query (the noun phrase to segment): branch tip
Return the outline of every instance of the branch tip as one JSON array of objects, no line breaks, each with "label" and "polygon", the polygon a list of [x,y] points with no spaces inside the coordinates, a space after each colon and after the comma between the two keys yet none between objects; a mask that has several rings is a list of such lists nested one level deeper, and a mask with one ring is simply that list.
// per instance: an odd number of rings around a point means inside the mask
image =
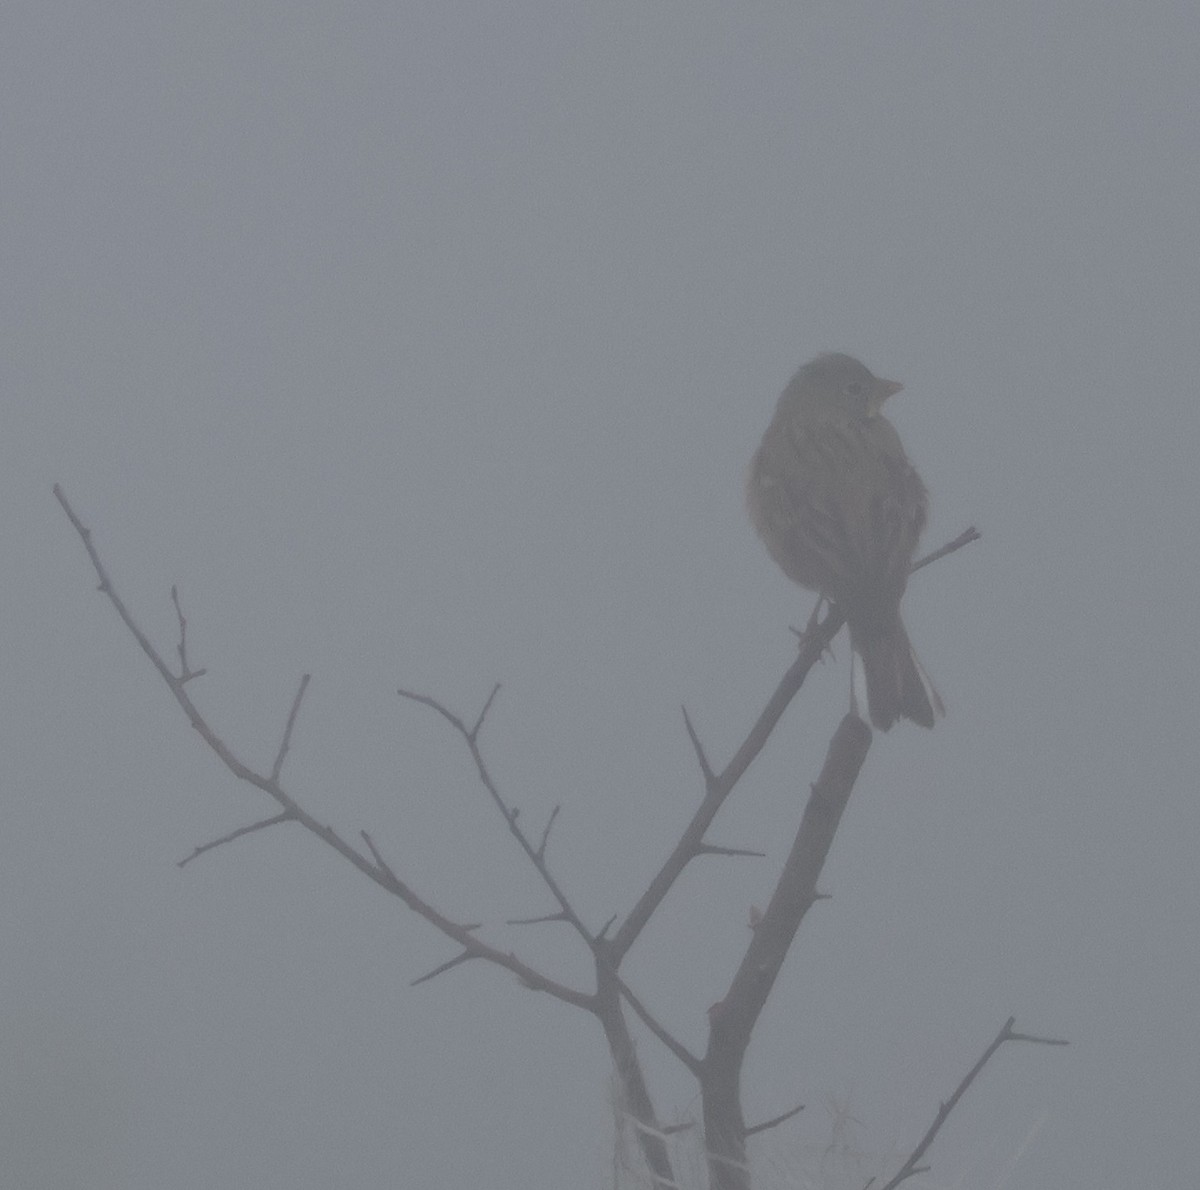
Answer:
[{"label": "branch tip", "polygon": [[272,768],[271,779],[272,783],[278,783],[289,747],[293,730],[311,675],[305,672],[301,678],[298,689],[289,712],[281,742]]},{"label": "branch tip", "polygon": [[1064,1045],[1068,1042],[1056,1039],[1047,1039],[1014,1033],[1013,1028],[1016,1018],[1010,1016],[994,1038],[948,1099],[940,1103],[934,1120],[897,1174],[883,1186],[881,1190],[893,1190],[912,1177],[928,1171],[931,1167],[920,1163],[942,1127],[971,1084],[998,1049],[1007,1041],[1029,1041],[1040,1044]]},{"label": "branch tip", "polygon": [[409,987],[415,987],[429,981],[446,972],[476,957],[471,951],[465,949],[462,953],[410,982]]},{"label": "branch tip", "polygon": [[759,1124],[746,1128],[743,1135],[747,1138],[754,1135],[776,1127],[795,1117],[806,1107],[803,1103],[787,1112]]},{"label": "branch tip", "polygon": [[539,862],[544,862],[545,854],[551,830],[558,815],[561,808],[561,804],[556,804],[553,808],[550,814],[535,854]]},{"label": "branch tip", "polygon": [[476,740],[494,700],[501,689],[501,683],[497,682],[490,693],[474,725],[468,734],[468,738],[472,743]]},{"label": "branch tip", "polygon": [[220,846],[233,841],[245,835],[294,819],[295,815],[289,811],[284,811],[271,817],[237,829],[207,843],[197,846],[190,855],[177,862],[177,867],[182,868],[201,855]]},{"label": "branch tip", "polygon": [[710,765],[702,745],[688,713],[686,706],[681,707],[686,730],[693,748],[707,788],[711,789],[716,781],[716,777]]}]

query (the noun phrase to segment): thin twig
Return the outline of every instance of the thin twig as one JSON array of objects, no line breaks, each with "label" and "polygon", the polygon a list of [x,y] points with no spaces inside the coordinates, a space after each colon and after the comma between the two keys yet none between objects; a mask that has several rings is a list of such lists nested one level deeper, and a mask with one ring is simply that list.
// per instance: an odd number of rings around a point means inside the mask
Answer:
[{"label": "thin twig", "polygon": [[765,744],[767,739],[828,643],[845,623],[844,613],[833,607],[813,632],[801,641],[798,654],[729,763],[706,787],[705,795],[672,851],[623,922],[614,939],[617,961],[632,946],[687,864],[698,855],[706,832],[728,795]]},{"label": "thin twig", "polygon": [[652,1015],[626,983],[618,978],[618,986],[621,994],[645,1025],[679,1060],[687,1068],[698,1075],[702,1067],[702,1060],[691,1052],[680,1042]]},{"label": "thin twig", "polygon": [[744,1134],[746,1138],[776,1127],[798,1115],[806,1107],[803,1103],[789,1111],[759,1124],[747,1127]]},{"label": "thin twig", "polygon": [[171,598],[176,610],[179,629],[179,641],[177,645],[177,651],[180,661],[180,668],[179,681],[186,682],[197,677],[203,676],[207,671],[203,669],[192,671],[187,660],[187,643],[186,638],[187,622],[182,610],[176,585],[171,586]]},{"label": "thin twig", "polygon": [[202,854],[213,849],[243,836],[293,819],[293,815],[285,811],[271,817],[237,829],[207,843],[197,846],[190,855],[177,862],[177,866],[181,868]]},{"label": "thin twig", "polygon": [[464,951],[454,958],[442,964],[425,974],[410,981],[409,986],[414,987],[429,981],[446,972],[479,956],[470,952]]},{"label": "thin twig", "polygon": [[379,851],[369,833],[365,830],[360,830],[360,834],[380,871],[388,877],[390,881],[399,883],[395,873]]},{"label": "thin twig", "polygon": [[[448,918],[391,871],[346,842],[331,826],[321,823],[299,805],[283,788],[279,781],[259,773],[245,764],[213,729],[188,695],[184,680],[173,673],[120,598],[94,545],[91,533],[72,508],[60,485],[55,484],[52,491],[81,539],[99,580],[99,590],[105,595],[134,639],[167,685],[187,719],[218,759],[236,778],[264,792],[276,802],[287,817],[296,820],[382,888],[398,897],[405,905],[471,954],[511,971],[525,986],[544,992],[560,1000],[594,1012],[595,996],[556,981],[509,953],[501,951],[472,936],[470,929]],[[445,713],[433,700],[412,696]]]},{"label": "thin twig", "polygon": [[477,774],[492,801],[503,817],[510,831],[559,905],[565,918],[593,951],[596,940],[573,907],[559,883],[550,871],[544,855],[544,834],[542,846],[534,845],[518,823],[519,808],[509,805],[502,796],[491,774],[478,743],[477,734],[500,687],[497,683],[489,696],[474,726],[468,730],[464,720],[434,698],[404,689],[397,690],[399,696],[432,708],[462,736],[476,768]]},{"label": "thin twig", "polygon": [[912,564],[910,568],[910,574],[917,571],[979,539],[982,535],[974,526],[970,527],[952,541],[926,555]]},{"label": "thin twig", "polygon": [[706,788],[711,788],[715,780],[715,776],[688,713],[686,706],[682,706],[682,712],[686,729],[696,755],[698,763],[705,781]]},{"label": "thin twig", "polygon": [[494,686],[477,718],[477,719],[469,734],[469,739],[473,742],[476,740],[494,700],[498,694],[501,688],[501,683],[497,682]]},{"label": "thin twig", "polygon": [[[812,621],[800,640],[798,654],[736,752],[723,770],[706,779],[706,793],[678,842],[622,924],[613,941],[616,961],[632,946],[685,867],[699,852],[705,833],[725,800],[762,749],[777,723],[803,684],[810,670],[820,659],[845,622],[845,613],[834,604],[822,619]],[[972,526],[954,540],[919,561],[913,569],[927,565],[977,539],[980,535]]]},{"label": "thin twig", "polygon": [[766,858],[766,853],[762,851],[729,847],[705,843],[701,843],[697,849],[697,855],[706,854],[734,857]]},{"label": "thin twig", "polygon": [[604,924],[596,936],[596,941],[601,942],[606,939],[609,931],[615,923],[619,915],[614,913]]},{"label": "thin twig", "polygon": [[934,1121],[899,1171],[881,1190],[893,1190],[911,1177],[927,1171],[929,1167],[920,1165],[921,1160],[953,1110],[976,1077],[995,1053],[1007,1041],[1022,1041],[1041,1045],[1064,1046],[1070,1043],[1066,1040],[1049,1038],[1014,1032],[1015,1017],[1010,1017],[977,1061],[964,1077],[950,1097],[940,1105]]},{"label": "thin twig", "polygon": [[537,857],[544,862],[548,841],[552,828],[561,808],[561,804],[556,804],[551,811],[540,841],[536,850]]},{"label": "thin twig", "polygon": [[560,922],[569,922],[564,912],[558,912],[530,918],[506,919],[504,924],[514,926],[524,926]]},{"label": "thin twig", "polygon": [[449,722],[454,728],[469,738],[470,734],[462,720],[451,712],[441,703],[429,696],[404,689],[398,689],[397,694],[406,699],[417,702],[433,709]]},{"label": "thin twig", "polygon": [[310,680],[310,674],[304,673],[302,677],[287,719],[285,728],[278,752],[272,770],[271,779],[274,783],[279,781],[286,756],[289,749],[293,729],[305,692]]}]

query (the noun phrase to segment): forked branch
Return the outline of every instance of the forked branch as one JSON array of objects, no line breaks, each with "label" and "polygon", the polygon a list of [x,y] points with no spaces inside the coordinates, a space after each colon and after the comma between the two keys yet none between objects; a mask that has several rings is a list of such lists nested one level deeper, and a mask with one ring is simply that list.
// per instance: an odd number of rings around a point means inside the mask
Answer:
[{"label": "forked branch", "polygon": [[[960,1082],[951,1096],[939,1106],[935,1119],[896,1175],[878,1190],[894,1190],[910,1178],[930,1169],[920,1163],[942,1127],[971,1084],[998,1049],[1006,1042],[1015,1041],[1054,1046],[1064,1046],[1070,1043],[1065,1040],[1035,1036],[1014,1031],[1015,1017],[1010,1017],[977,1061]],[[866,1185],[873,1186],[873,1180]]]},{"label": "forked branch", "polygon": [[[175,675],[119,597],[92,539],[92,534],[74,511],[59,484],[54,485],[54,494],[82,541],[98,577],[99,587],[164,681],[194,729],[227,769],[238,779],[262,791],[278,804],[282,812],[199,847],[188,859],[241,836],[289,820],[295,820],[371,879],[448,937],[459,943],[467,955],[485,959],[514,973],[525,986],[548,993],[558,999],[592,1011],[594,997],[548,977],[510,953],[503,952],[473,936],[471,929],[445,916],[404,881],[384,861],[368,838],[369,856],[347,843],[332,827],[315,819],[286,792],[279,780],[299,709],[308,682],[307,675],[301,682],[290,711],[271,774],[263,775],[244,763],[212,728],[189,695],[185,685],[202,671],[192,671],[186,658],[185,625],[177,594],[173,598],[180,620],[180,675]],[[468,733],[474,739],[483,718]]]}]

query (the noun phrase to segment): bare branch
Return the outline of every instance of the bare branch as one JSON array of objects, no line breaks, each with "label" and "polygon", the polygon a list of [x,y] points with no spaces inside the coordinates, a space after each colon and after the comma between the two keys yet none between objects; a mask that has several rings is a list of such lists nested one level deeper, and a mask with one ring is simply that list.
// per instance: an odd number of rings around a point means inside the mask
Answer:
[{"label": "bare branch", "polygon": [[930,1169],[919,1164],[947,1119],[974,1080],[994,1054],[1005,1042],[1018,1041],[1057,1046],[1068,1045],[1067,1041],[1018,1033],[1014,1031],[1015,1017],[1010,1017],[974,1065],[963,1078],[951,1096],[941,1104],[933,1122],[897,1174],[880,1189],[893,1190],[910,1178]]},{"label": "bare branch", "polygon": [[557,922],[567,922],[568,920],[565,914],[560,911],[552,914],[543,915],[531,918],[515,919],[506,919],[505,925],[520,926],[543,924]]},{"label": "bare branch", "polygon": [[747,1127],[744,1134],[747,1138],[754,1135],[774,1128],[798,1115],[805,1108],[805,1104],[800,1104],[786,1113],[756,1125]]},{"label": "bare branch", "polygon": [[484,723],[486,716],[501,688],[501,683],[497,682],[494,686],[485,703],[474,725],[471,729],[468,737],[471,742],[475,741]]},{"label": "bare branch", "polygon": [[390,880],[398,883],[398,878],[377,848],[369,833],[365,830],[360,830],[360,834],[380,871]]},{"label": "bare branch", "polygon": [[767,905],[755,925],[752,938],[727,991],[710,1032],[708,1059],[716,1070],[739,1071],[754,1026],[773,987],[803,917],[815,901],[817,881],[872,740],[872,732],[863,720],[849,712],[843,718],[830,741],[823,767],[805,807],[801,822],[778,882]]},{"label": "bare branch", "polygon": [[[593,950],[595,939],[574,909],[565,893],[549,869],[544,853],[545,842],[549,832],[548,824],[541,843],[535,846],[518,824],[519,809],[506,803],[492,777],[477,740],[477,733],[499,688],[497,684],[493,689],[474,727],[469,730],[462,719],[437,700],[429,696],[402,689],[397,692],[401,697],[429,706],[451,724],[464,740],[479,777],[493,803],[502,815],[510,832],[518,843],[559,905],[564,917]],[[550,816],[552,822],[557,810]]]},{"label": "bare branch", "polygon": [[544,860],[549,837],[553,826],[561,808],[561,804],[556,804],[553,808],[550,814],[539,843],[536,850],[536,854],[539,860]]},{"label": "bare branch", "polygon": [[271,773],[271,781],[277,783],[280,778],[285,759],[290,746],[291,736],[301,703],[310,680],[310,674],[304,673],[302,677],[287,719],[284,732]]},{"label": "bare branch", "polygon": [[742,857],[765,858],[767,853],[755,850],[735,848],[705,843],[701,843],[696,850],[697,855],[706,854],[734,857]]},{"label": "bare branch", "polygon": [[698,854],[706,832],[726,798],[764,745],[771,732],[829,642],[845,622],[844,614],[834,608],[800,644],[799,653],[730,762],[720,774],[716,774],[699,806],[671,853],[622,924],[614,940],[619,957],[628,951],[687,864]]},{"label": "bare branch", "polygon": [[181,868],[202,854],[213,849],[243,836],[268,827],[292,820],[294,816],[285,811],[272,817],[237,829],[205,844],[197,846],[191,854],[176,863]]},{"label": "bare branch", "polygon": [[642,1022],[682,1064],[695,1074],[699,1074],[702,1064],[700,1058],[693,1054],[664,1027],[657,1020],[645,1007],[640,1000],[624,981],[618,978],[618,984],[621,995],[625,999]]},{"label": "bare branch", "polygon": [[[528,988],[543,991],[562,1001],[594,1012],[594,996],[553,980],[509,953],[503,952],[473,937],[469,929],[445,916],[387,867],[374,859],[348,844],[332,827],[316,820],[284,790],[278,779],[262,775],[243,762],[213,729],[187,694],[184,679],[175,675],[134,619],[115,589],[92,540],[92,535],[71,507],[61,487],[55,484],[53,492],[82,541],[99,579],[99,590],[104,593],[135,640],[163,679],[188,721],[233,776],[269,795],[280,807],[285,817],[295,820],[377,884],[403,901],[405,905],[447,936],[459,943],[467,952],[513,972]],[[448,717],[458,730],[464,731],[463,725],[435,702],[420,695],[410,695]]]},{"label": "bare branch", "polygon": [[[845,622],[845,614],[835,606],[830,607],[823,619],[813,619],[799,641],[799,652],[743,741],[723,771],[706,780],[706,794],[675,847],[623,923],[614,940],[617,961],[632,946],[687,864],[698,854],[707,830],[725,800],[762,749],[778,721],[803,684],[810,670],[820,659]],[[977,539],[979,533],[972,527],[955,539],[918,562],[914,569],[927,565]]]},{"label": "bare branch", "polygon": [[475,954],[464,951],[454,958],[442,964],[418,978],[411,980],[409,986],[414,987],[431,980],[442,974],[479,956]]},{"label": "bare branch", "polygon": [[706,788],[711,789],[716,779],[689,715],[685,705],[682,710],[686,729],[696,755],[705,783]]},{"label": "bare branch", "polygon": [[1050,1038],[1011,1031],[1005,1040],[1017,1041],[1052,1046],[1070,1046],[1069,1040],[1064,1039]]},{"label": "bare branch", "polygon": [[926,555],[912,564],[909,573],[913,573],[981,538],[981,534],[974,526],[970,527],[952,541]]},{"label": "bare branch", "polygon": [[179,629],[179,639],[176,650],[180,660],[180,668],[179,681],[186,682],[197,677],[203,676],[207,671],[203,669],[191,671],[187,658],[187,645],[186,640],[187,622],[182,610],[176,586],[172,584],[171,591],[171,598],[176,610]]},{"label": "bare branch", "polygon": [[403,689],[397,689],[398,695],[404,698],[421,704],[433,709],[450,723],[456,730],[469,737],[469,733],[462,720],[451,712],[441,703],[429,696]]},{"label": "bare branch", "polygon": [[707,1156],[714,1186],[748,1186],[748,1180],[732,1174],[744,1166],[746,1130],[737,1090],[750,1037],[778,977],[799,925],[814,901],[816,883],[873,737],[870,727],[851,711],[844,716],[831,740],[819,779],[813,786],[787,860],[767,907],[760,915],[751,914],[752,937],[725,996],[709,1009],[709,1040],[700,1075]]}]

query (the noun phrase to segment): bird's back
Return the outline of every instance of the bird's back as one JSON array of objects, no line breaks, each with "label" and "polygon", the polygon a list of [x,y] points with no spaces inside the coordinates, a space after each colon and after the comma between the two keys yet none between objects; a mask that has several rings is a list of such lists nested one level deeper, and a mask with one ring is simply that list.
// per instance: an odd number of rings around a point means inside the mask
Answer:
[{"label": "bird's back", "polygon": [[840,603],[862,630],[869,632],[875,621],[885,628],[894,621],[912,557],[926,517],[926,490],[907,458],[894,427],[882,414],[868,415],[804,401],[801,393],[785,391],[753,462],[747,492],[751,516],[772,557],[793,580]]}]

